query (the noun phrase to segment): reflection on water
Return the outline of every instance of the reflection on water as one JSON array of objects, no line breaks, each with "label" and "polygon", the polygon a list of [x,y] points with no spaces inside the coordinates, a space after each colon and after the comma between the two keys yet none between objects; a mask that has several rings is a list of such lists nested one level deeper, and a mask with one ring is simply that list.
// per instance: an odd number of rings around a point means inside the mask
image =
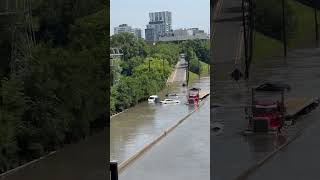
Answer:
[{"label": "reflection on water", "polygon": [[[239,132],[243,131],[246,127],[247,123],[244,117],[244,111],[242,105],[248,105],[251,99],[250,88],[267,81],[274,81],[283,82],[290,85],[292,88],[290,92],[286,93],[286,98],[303,97],[318,97],[320,90],[320,84],[317,77],[320,67],[320,62],[317,56],[312,57],[311,55],[307,58],[303,58],[304,52],[291,53],[286,62],[280,59],[274,59],[262,62],[252,66],[251,77],[249,83],[241,82],[239,87],[235,86],[235,82],[230,80],[226,75],[227,70],[230,69],[231,64],[227,64],[219,65],[219,71],[215,73],[216,79],[213,84],[215,92],[212,99],[217,104],[225,105],[226,107],[211,109],[213,122],[221,122],[224,126],[224,132],[218,136],[211,135],[212,139],[212,153],[217,155],[213,160],[214,172],[213,177],[218,179],[222,177],[228,179],[232,179],[251,166],[258,160],[285,142],[286,138],[290,138],[302,128],[302,123],[308,123],[308,121],[302,121],[283,131],[283,136],[258,136],[242,137]],[[235,162],[235,166],[230,167],[230,161]],[[312,50],[306,52],[312,54]],[[302,119],[307,119],[307,116]]]},{"label": "reflection on water", "polygon": [[[120,163],[128,158],[158,135],[164,130],[186,115],[193,110],[194,110],[194,106],[185,104],[187,100],[186,99],[187,88],[181,86],[175,85],[171,85],[169,90],[165,90],[160,93],[161,99],[165,98],[165,94],[170,93],[174,93],[178,94],[178,99],[182,102],[178,104],[164,106],[160,104],[150,104],[146,102],[143,102],[128,110],[123,113],[116,116],[111,119],[110,134],[110,160],[116,160]],[[204,89],[209,89],[210,79],[204,78],[192,85]]]}]

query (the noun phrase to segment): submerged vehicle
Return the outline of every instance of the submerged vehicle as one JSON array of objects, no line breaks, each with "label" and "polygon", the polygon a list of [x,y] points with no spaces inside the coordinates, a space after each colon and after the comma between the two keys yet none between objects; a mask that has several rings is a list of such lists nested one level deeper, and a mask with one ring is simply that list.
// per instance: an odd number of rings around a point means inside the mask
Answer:
[{"label": "submerged vehicle", "polygon": [[171,99],[164,99],[163,101],[159,101],[163,104],[177,104],[181,102],[179,100]]},{"label": "submerged vehicle", "polygon": [[160,101],[160,99],[158,95],[152,95],[148,98],[148,102],[151,103],[159,103]]},{"label": "submerged vehicle", "polygon": [[210,95],[209,91],[203,90],[202,90],[199,88],[192,88],[190,89],[189,89],[187,97],[188,101],[188,104],[197,104],[202,100],[208,96]]},{"label": "submerged vehicle", "polygon": [[[302,114],[310,112],[313,109],[319,104],[319,99],[317,98],[300,97],[296,98],[289,98],[285,100],[285,90],[289,90],[288,86],[273,86],[270,84],[265,88],[261,88],[264,86],[259,86],[256,88],[252,88],[252,92],[251,97],[252,101],[251,106],[245,108],[246,118],[248,121],[248,127],[245,133],[268,132],[279,132],[282,127],[286,121],[290,121],[294,119],[298,116]],[[265,94],[263,97],[272,97],[273,100],[257,100],[256,93],[260,92]],[[274,100],[276,94],[280,94],[281,100]],[[277,87],[271,89],[270,87]]]},{"label": "submerged vehicle", "polygon": [[199,94],[201,89],[199,88],[191,88],[190,90],[189,88],[187,99],[188,97],[188,103],[191,104],[198,104],[199,100]]}]

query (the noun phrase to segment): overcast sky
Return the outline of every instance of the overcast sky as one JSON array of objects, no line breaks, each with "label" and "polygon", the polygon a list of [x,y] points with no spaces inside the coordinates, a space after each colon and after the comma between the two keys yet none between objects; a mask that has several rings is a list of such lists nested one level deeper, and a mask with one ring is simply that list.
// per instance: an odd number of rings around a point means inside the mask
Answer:
[{"label": "overcast sky", "polygon": [[210,0],[111,0],[110,13],[111,17],[110,22],[110,32],[112,35],[115,27],[121,24],[127,24],[133,28],[141,28],[144,36],[144,30],[149,20],[149,12],[168,11],[172,12],[172,25],[173,29],[184,28],[188,28],[195,27],[204,30],[208,33],[210,26]]}]

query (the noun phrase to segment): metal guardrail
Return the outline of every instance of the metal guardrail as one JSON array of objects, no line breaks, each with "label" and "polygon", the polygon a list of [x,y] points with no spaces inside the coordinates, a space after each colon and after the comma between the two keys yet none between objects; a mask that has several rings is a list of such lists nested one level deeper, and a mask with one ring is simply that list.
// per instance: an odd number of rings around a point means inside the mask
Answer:
[{"label": "metal guardrail", "polygon": [[110,180],[118,180],[118,163],[115,161],[111,161],[110,164],[110,173],[111,171],[110,176]]}]

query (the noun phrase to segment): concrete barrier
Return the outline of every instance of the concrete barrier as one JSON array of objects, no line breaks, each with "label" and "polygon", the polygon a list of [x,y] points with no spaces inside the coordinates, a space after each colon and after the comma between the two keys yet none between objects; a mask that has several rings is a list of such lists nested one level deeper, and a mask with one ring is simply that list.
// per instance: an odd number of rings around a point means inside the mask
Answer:
[{"label": "concrete barrier", "polygon": [[119,164],[118,169],[119,173],[123,172],[128,166],[140,157],[144,153],[151,148],[158,142],[166,136],[171,132],[180,124],[193,114],[194,112],[198,111],[200,107],[204,104],[205,101],[202,101],[199,105],[199,107],[195,109],[188,114],[186,116],[179,120],[173,125],[165,130],[153,140],[149,143],[139,150],[133,155],[131,157]]},{"label": "concrete barrier", "polygon": [[7,176],[18,171],[19,170],[31,165],[38,162],[43,159],[48,158],[50,156],[51,156],[57,152],[58,151],[51,151],[53,152],[49,152],[48,154],[38,158],[38,159],[33,160],[17,167],[7,171],[1,174],[0,175],[0,179],[5,179],[6,177]]},{"label": "concrete barrier", "polygon": [[296,139],[302,134],[302,130],[301,130],[295,134],[292,138],[288,139],[280,146],[270,153],[268,154],[263,158],[251,167],[245,171],[237,177],[236,176],[235,180],[246,180],[249,176],[250,175],[254,173],[260,167],[264,164],[270,159],[277,153],[281,150],[286,147],[292,142]]}]

